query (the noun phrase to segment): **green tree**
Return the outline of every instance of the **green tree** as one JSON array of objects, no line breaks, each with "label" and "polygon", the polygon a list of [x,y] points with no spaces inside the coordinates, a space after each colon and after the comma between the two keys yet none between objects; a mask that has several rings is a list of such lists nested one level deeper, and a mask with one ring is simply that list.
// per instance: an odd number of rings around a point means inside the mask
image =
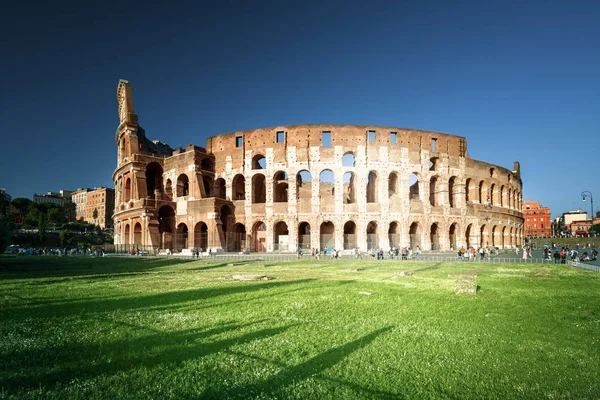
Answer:
[{"label": "green tree", "polygon": [[76,211],[76,204],[72,202],[68,203],[67,203],[63,206],[63,210],[65,218],[69,223],[70,223],[75,215]]},{"label": "green tree", "polygon": [[10,241],[10,229],[9,222],[6,216],[0,216],[0,253],[3,253],[8,246]]},{"label": "green tree", "polygon": [[37,226],[38,230],[38,234],[41,244],[43,245],[45,239],[47,224],[46,214],[40,213]]},{"label": "green tree", "polygon": [[53,224],[57,224],[63,221],[62,216],[63,218],[63,212],[60,207],[53,207],[48,210],[47,216],[48,222]]},{"label": "green tree", "polygon": [[65,229],[64,229],[60,231],[59,236],[61,243],[62,247],[70,247],[73,243],[75,237],[73,232],[69,230]]},{"label": "green tree", "polygon": [[10,213],[10,207],[11,203],[3,196],[5,195],[0,195],[0,216],[5,217],[7,217]]}]

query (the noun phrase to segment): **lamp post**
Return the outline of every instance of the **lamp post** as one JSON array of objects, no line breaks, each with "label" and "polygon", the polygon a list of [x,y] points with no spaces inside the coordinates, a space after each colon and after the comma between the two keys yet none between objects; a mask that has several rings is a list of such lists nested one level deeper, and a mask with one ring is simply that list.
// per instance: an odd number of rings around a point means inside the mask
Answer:
[{"label": "lamp post", "polygon": [[590,218],[592,221],[592,225],[593,223],[594,216],[593,211],[593,197],[591,192],[587,191],[583,191],[581,194],[582,198],[582,201],[585,202],[586,198],[588,198],[589,197],[591,205],[591,211]]}]

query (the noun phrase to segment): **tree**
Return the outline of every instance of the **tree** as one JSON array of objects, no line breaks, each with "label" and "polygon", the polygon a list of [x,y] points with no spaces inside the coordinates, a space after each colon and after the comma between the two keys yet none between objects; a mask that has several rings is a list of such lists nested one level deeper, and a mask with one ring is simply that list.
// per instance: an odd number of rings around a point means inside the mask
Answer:
[{"label": "tree", "polygon": [[25,215],[28,213],[30,205],[33,203],[30,199],[24,198],[14,198],[11,203],[16,208],[22,213]]},{"label": "tree", "polygon": [[42,213],[40,213],[37,226],[38,228],[38,234],[41,244],[43,245],[45,238],[47,224],[46,215]]},{"label": "tree", "polygon": [[72,202],[68,203],[66,203],[63,207],[64,215],[66,219],[69,223],[73,220],[72,219],[76,212],[76,204]]},{"label": "tree", "polygon": [[49,210],[47,216],[48,222],[53,224],[57,224],[61,222],[62,222],[62,210],[58,207],[54,207],[50,209]]},{"label": "tree", "polygon": [[8,220],[6,216],[0,216],[0,253],[3,253],[6,248],[9,244],[10,240],[10,228]]},{"label": "tree", "polygon": [[59,236],[61,243],[62,247],[70,247],[72,244],[74,240],[74,234],[71,230],[64,229],[60,231]]},{"label": "tree", "polygon": [[93,214],[92,216],[94,220],[97,220],[99,214],[97,209],[98,208],[94,209]]}]

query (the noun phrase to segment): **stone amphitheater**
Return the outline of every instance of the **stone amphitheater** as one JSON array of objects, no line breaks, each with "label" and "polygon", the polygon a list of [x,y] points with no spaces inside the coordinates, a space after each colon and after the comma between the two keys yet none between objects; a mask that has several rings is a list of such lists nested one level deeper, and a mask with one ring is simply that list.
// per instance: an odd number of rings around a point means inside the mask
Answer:
[{"label": "stone amphitheater", "polygon": [[228,133],[210,137],[204,147],[192,145],[175,149],[162,142],[149,140],[139,124],[134,108],[132,86],[122,79],[116,88],[120,122],[116,134],[118,164],[113,175],[115,186],[114,241],[118,245],[187,252],[193,249],[208,251],[293,252],[297,249],[342,250],[347,252],[420,246],[421,250],[456,250],[462,246],[510,248],[523,243],[522,188],[519,163],[515,162],[512,170],[469,158],[466,138],[442,133],[393,127],[350,125],[306,125],[282,126]]}]

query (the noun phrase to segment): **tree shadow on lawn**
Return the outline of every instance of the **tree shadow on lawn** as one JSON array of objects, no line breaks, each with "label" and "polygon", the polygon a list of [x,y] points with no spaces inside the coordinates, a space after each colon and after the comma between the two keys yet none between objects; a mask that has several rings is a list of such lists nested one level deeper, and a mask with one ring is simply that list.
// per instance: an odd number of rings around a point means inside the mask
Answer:
[{"label": "tree shadow on lawn", "polygon": [[34,257],[23,257],[0,262],[0,279],[56,278],[75,277],[94,275],[129,274],[144,272],[151,272],[156,269],[190,263],[196,261],[188,259],[141,258],[131,257],[115,258],[69,257],[32,256]]},{"label": "tree shadow on lawn", "polygon": [[[398,398],[399,395],[362,386],[353,382],[346,382],[339,379],[327,377],[323,372],[341,362],[354,352],[368,346],[379,336],[393,328],[389,326],[372,332],[344,345],[334,347],[304,362],[294,366],[279,365],[280,370],[268,378],[247,385],[243,385],[231,388],[209,388],[198,397],[201,398],[284,398],[286,394],[284,391],[285,387],[310,378],[328,381],[337,386],[345,386],[355,391],[359,392],[367,398]],[[260,360],[266,363],[272,363],[268,360]]]},{"label": "tree shadow on lawn", "polygon": [[[166,332],[130,339],[122,339],[104,344],[70,345],[48,349],[33,350],[19,356],[19,358],[25,357],[30,366],[25,373],[6,378],[0,378],[0,387],[9,392],[26,388],[53,387],[58,383],[66,384],[75,379],[87,379],[105,375],[109,376],[141,367],[149,369],[165,364],[176,365],[186,361],[200,358],[223,351],[231,347],[270,337],[284,332],[293,325],[257,330],[225,339],[210,341],[210,337],[235,330],[242,329],[262,322],[259,321],[241,325],[233,324],[221,326],[202,331],[192,329],[175,332]],[[9,354],[3,356],[2,362],[6,370],[19,370],[25,366]]]},{"label": "tree shadow on lawn", "polygon": [[79,301],[75,302],[64,302],[60,304],[48,304],[30,306],[16,305],[7,305],[3,310],[3,318],[6,323],[12,319],[18,320],[41,316],[50,317],[58,317],[72,315],[80,317],[114,311],[147,310],[152,310],[156,307],[169,307],[188,302],[198,302],[222,296],[226,296],[279,288],[292,285],[302,285],[315,279],[302,279],[289,281],[275,281],[247,284],[249,283],[237,283],[225,286],[176,291],[172,291],[145,296],[129,297],[115,299]]}]

